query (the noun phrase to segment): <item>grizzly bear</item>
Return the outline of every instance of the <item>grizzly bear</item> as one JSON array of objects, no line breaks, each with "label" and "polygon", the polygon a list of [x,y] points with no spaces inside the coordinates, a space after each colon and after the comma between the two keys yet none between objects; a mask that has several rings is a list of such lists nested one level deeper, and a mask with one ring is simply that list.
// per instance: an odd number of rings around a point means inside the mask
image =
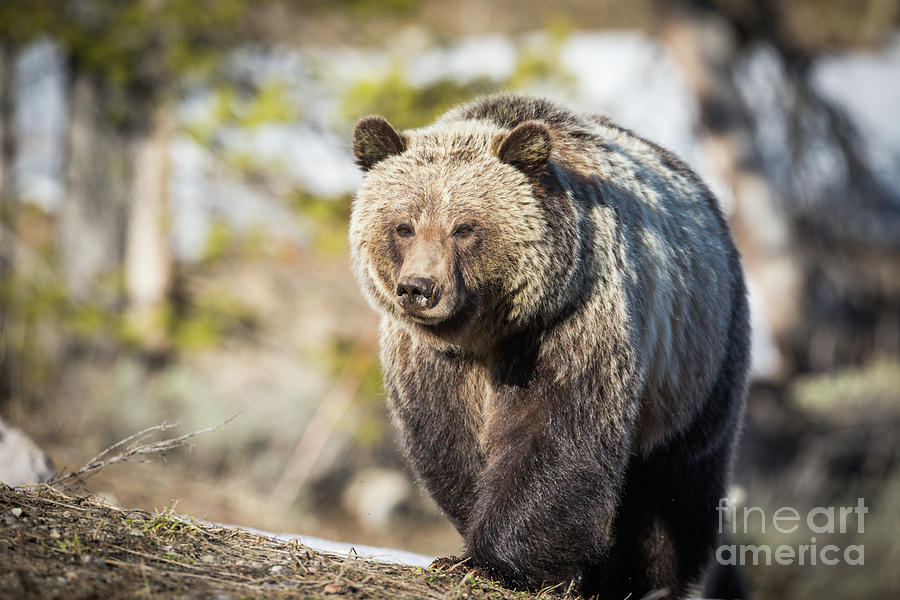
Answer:
[{"label": "grizzly bear", "polygon": [[352,262],[364,295],[381,317],[380,349],[389,406],[412,470],[464,538],[468,563],[514,586],[530,588],[563,582],[588,595],[620,599],[693,593],[709,567],[719,534],[716,506],[724,496],[734,447],[740,430],[749,357],[748,306],[739,255],[717,201],[700,179],[673,154],[598,115],[580,114],[541,98],[505,94],[486,97],[451,111],[425,128],[400,132],[379,116],[364,117],[355,126],[352,151],[365,174],[352,208],[350,231]]}]

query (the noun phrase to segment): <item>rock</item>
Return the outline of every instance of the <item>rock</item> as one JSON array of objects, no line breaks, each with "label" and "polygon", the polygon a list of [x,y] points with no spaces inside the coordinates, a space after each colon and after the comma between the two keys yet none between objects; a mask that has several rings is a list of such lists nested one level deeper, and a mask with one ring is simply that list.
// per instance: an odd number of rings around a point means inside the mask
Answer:
[{"label": "rock", "polygon": [[392,514],[400,507],[409,501],[412,491],[408,477],[402,471],[390,469],[366,469],[355,473],[342,495],[342,502],[344,509],[355,517],[360,524],[369,529],[382,529],[388,525]]},{"label": "rock", "polygon": [[32,440],[19,429],[10,426],[0,419],[0,481],[12,487],[33,483],[46,482],[54,475],[49,458]]}]

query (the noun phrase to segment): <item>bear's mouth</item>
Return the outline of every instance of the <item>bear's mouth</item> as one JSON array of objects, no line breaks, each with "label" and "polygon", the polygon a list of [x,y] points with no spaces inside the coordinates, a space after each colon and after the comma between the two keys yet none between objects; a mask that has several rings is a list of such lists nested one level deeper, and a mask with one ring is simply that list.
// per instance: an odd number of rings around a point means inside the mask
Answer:
[{"label": "bear's mouth", "polygon": [[439,309],[441,302],[441,295],[440,290],[435,289],[427,295],[415,293],[406,293],[398,294],[398,304],[403,311],[412,318],[430,320],[434,318],[445,318],[447,315],[442,315]]},{"label": "bear's mouth", "polygon": [[429,326],[435,326],[452,318],[454,311],[444,303],[437,301],[432,304],[418,303],[406,303],[400,302],[400,307],[407,318],[420,325]]},{"label": "bear's mouth", "polygon": [[429,328],[436,328],[455,320],[458,312],[452,298],[445,297],[441,298],[439,293],[436,293],[436,297],[431,299],[426,303],[406,302],[400,301],[399,304],[401,309],[406,317],[416,324]]},{"label": "bear's mouth", "polygon": [[434,335],[441,337],[454,337],[458,335],[469,327],[477,311],[475,306],[469,302],[465,302],[460,306],[453,306],[442,315],[427,315],[423,314],[417,315],[408,314],[407,316],[414,322]]}]

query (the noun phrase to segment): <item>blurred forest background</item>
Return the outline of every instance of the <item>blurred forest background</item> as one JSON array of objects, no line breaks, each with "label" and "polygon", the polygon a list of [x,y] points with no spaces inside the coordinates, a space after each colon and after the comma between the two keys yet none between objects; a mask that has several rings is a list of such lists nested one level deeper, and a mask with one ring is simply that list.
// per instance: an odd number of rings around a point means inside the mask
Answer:
[{"label": "blurred forest background", "polygon": [[[9,483],[50,472],[39,449],[8,448],[24,431],[49,457],[54,471],[75,467],[119,439],[165,420],[179,421],[184,432],[239,418],[160,463],[112,468],[90,480],[90,489],[128,507],[160,508],[179,498],[178,511],[212,520],[437,554],[457,553],[462,541],[412,483],[399,458],[385,410],[376,351],[376,318],[361,298],[348,269],[346,232],[351,196],[360,179],[347,142],[355,118],[377,111],[402,128],[421,126],[445,109],[482,93],[505,89],[545,94],[610,117],[682,155],[712,186],[731,220],[750,280],[754,327],[753,385],[733,496],[738,506],[809,508],[867,502],[866,533],[832,536],[836,545],[865,544],[865,566],[749,566],[746,571],[759,598],[900,597],[900,464],[900,28],[899,0],[602,0],[541,3],[464,0],[10,0],[0,3],[0,419],[0,471]],[[808,544],[809,532],[788,536],[767,529],[737,536],[742,543]]]}]

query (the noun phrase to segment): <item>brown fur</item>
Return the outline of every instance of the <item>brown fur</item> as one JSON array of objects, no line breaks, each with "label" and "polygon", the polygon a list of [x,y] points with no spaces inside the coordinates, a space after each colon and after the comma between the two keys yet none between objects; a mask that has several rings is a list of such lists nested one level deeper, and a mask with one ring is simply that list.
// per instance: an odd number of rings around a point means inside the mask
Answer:
[{"label": "brown fur", "polygon": [[739,258],[716,201],[699,179],[673,155],[600,117],[582,116],[539,98],[499,95],[453,110],[428,128],[399,133],[377,116],[361,120],[354,134],[354,152],[367,173],[353,206],[350,233],[353,262],[365,296],[382,315],[381,351],[389,404],[414,471],[463,535],[473,561],[515,584],[532,587],[569,579],[580,581],[583,591],[615,598],[667,587],[674,596],[684,593],[702,577],[715,542],[715,504],[724,493],[728,469],[741,418],[748,357],[747,305]]}]

